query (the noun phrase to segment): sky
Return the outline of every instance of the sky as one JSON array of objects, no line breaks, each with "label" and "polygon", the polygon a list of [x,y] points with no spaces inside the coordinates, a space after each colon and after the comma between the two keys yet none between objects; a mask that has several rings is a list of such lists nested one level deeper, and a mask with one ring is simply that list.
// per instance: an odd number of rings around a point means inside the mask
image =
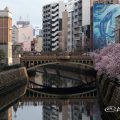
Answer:
[{"label": "sky", "polygon": [[[23,20],[30,20],[31,25],[40,25],[41,29],[42,27],[42,8],[43,6],[52,2],[56,2],[60,0],[0,0],[0,10],[4,9],[7,6],[12,13],[13,15],[13,24],[15,24],[17,20],[19,20],[21,15],[22,19]],[[68,0],[62,0],[66,3],[67,3]]]},{"label": "sky", "polygon": [[15,114],[13,111],[12,116],[12,120],[42,120],[42,106],[34,106],[36,107],[32,106],[24,106],[22,110],[22,108],[18,108],[16,113],[16,117],[15,118]]}]

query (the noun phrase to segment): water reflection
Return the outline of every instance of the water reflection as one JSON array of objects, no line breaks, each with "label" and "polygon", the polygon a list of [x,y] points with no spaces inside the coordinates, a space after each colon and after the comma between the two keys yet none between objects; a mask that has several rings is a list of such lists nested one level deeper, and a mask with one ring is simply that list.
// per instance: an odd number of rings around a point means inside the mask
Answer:
[{"label": "water reflection", "polygon": [[[14,104],[12,108],[9,109],[13,111],[8,111],[8,110],[5,112],[4,113],[5,116],[7,112],[12,115],[12,119],[8,116],[9,119],[5,119],[8,120],[101,120],[100,115],[99,106],[98,108],[97,100],[75,100],[73,99],[72,101],[68,100],[56,100],[52,101],[46,100],[40,101],[42,100],[36,100],[30,101],[32,100],[25,101],[23,97],[18,103]],[[45,85],[59,88],[60,87],[72,87],[81,85],[86,82],[88,82],[92,79],[94,79],[91,75],[88,80],[88,77],[79,74],[79,73],[71,71],[63,71],[63,70],[47,68],[45,71],[44,69],[44,73],[39,70],[36,72],[36,76],[34,76],[29,79],[33,81],[36,83],[43,85]],[[3,114],[0,114],[1,115],[3,116]],[[0,119],[1,120],[2,120],[2,118]]]}]

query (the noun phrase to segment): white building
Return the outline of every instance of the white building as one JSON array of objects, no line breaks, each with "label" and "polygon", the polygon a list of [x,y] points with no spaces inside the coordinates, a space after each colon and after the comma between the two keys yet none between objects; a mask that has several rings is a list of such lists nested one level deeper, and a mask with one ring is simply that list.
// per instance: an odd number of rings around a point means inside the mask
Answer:
[{"label": "white building", "polygon": [[65,9],[65,5],[64,2],[60,1],[61,2],[52,3],[44,6],[43,9],[43,35],[44,51],[54,51],[58,49],[59,47],[59,32],[61,32],[62,28],[62,13]]},{"label": "white building", "polygon": [[68,51],[82,51],[82,38],[83,34],[82,27],[90,24],[90,0],[71,0],[70,2],[69,0],[68,7],[68,11],[70,11],[68,17]]},{"label": "white building", "polygon": [[34,25],[33,28],[33,38],[35,38],[40,35],[41,37],[42,35],[43,34],[41,29],[39,25]]},{"label": "white building", "polygon": [[74,47],[73,34],[73,17],[74,7],[74,3],[78,1],[79,0],[68,0],[67,8],[68,14],[68,34],[67,47],[67,51],[72,52],[70,51],[74,51]]}]

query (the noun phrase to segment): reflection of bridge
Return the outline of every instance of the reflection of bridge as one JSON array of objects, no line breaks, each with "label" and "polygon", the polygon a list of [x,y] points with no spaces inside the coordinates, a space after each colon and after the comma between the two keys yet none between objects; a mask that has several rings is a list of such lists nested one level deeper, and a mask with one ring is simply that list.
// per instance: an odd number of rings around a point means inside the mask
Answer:
[{"label": "reflection of bridge", "polygon": [[79,86],[75,87],[65,88],[55,88],[47,86],[37,84],[31,81],[29,81],[29,83],[27,91],[25,97],[24,95],[24,99],[33,99],[40,100],[40,101],[45,99],[49,100],[48,99],[58,100],[56,99],[96,99],[96,96],[97,94],[95,82],[93,82]]},{"label": "reflection of bridge", "polygon": [[26,66],[27,68],[41,64],[49,63],[62,62],[73,62],[80,63],[84,64],[93,65],[93,61],[91,60],[90,56],[85,56],[79,55],[75,56],[77,55],[66,56],[58,55],[60,56],[54,55],[34,55],[36,56],[32,55],[25,55],[21,57],[20,62]]}]

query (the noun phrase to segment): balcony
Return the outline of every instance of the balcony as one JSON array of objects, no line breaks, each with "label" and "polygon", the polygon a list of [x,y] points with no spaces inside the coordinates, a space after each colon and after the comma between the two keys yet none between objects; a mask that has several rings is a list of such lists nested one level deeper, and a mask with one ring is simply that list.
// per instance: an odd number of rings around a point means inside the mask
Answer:
[{"label": "balcony", "polygon": [[78,22],[78,16],[76,19],[75,17],[73,21],[75,22]]},{"label": "balcony", "polygon": [[73,34],[80,34],[80,30],[75,30],[74,28]]},{"label": "balcony", "polygon": [[80,40],[80,37],[74,37],[74,41],[75,39],[76,41]]}]

